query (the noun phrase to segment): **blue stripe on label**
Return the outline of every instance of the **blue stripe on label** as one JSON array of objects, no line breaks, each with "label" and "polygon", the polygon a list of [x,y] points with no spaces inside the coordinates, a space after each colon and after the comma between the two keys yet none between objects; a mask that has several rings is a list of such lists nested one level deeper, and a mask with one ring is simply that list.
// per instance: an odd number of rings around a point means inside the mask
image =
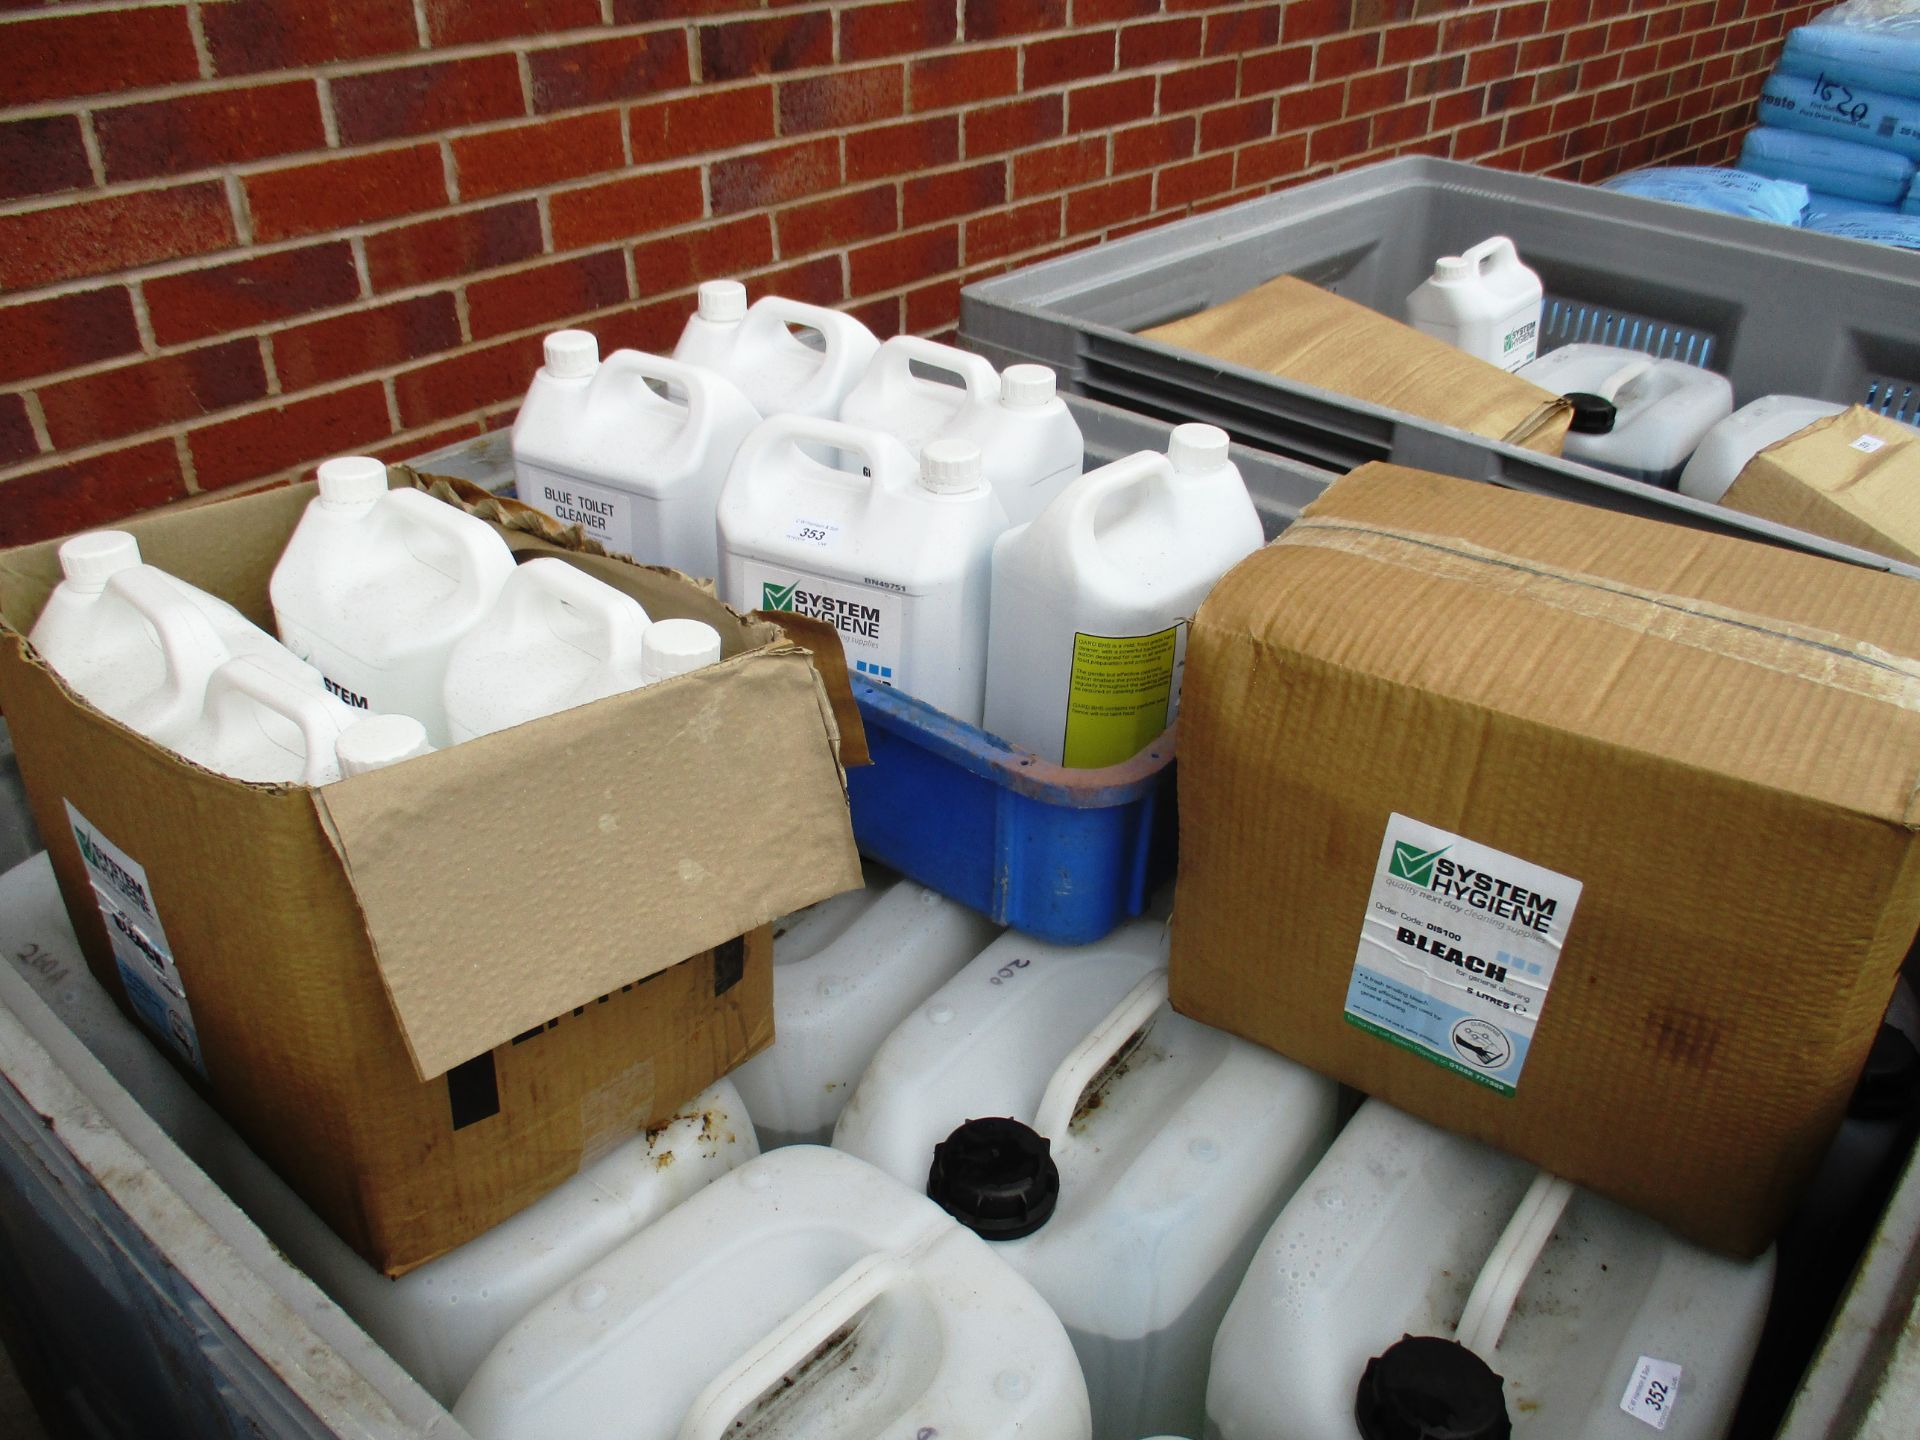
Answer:
[{"label": "blue stripe on label", "polygon": [[[1472,1068],[1476,1074],[1508,1086],[1514,1085],[1523,1069],[1531,1037],[1417,990],[1361,965],[1355,965],[1346,1000],[1347,1012],[1396,1034],[1403,1035],[1435,1053]],[[1497,1067],[1486,1064],[1487,1047],[1474,1048],[1472,1034],[1455,1043],[1454,1030],[1464,1020],[1496,1028],[1512,1052]]]}]

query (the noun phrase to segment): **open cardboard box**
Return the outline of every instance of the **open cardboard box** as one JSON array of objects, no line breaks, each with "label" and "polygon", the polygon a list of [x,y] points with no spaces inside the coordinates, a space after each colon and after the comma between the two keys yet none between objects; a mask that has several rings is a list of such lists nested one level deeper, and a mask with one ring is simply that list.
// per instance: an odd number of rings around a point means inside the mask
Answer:
[{"label": "open cardboard box", "polygon": [[1816,422],[1760,451],[1745,465],[1721,499],[1727,507],[1787,524],[1907,563],[1920,563],[1920,430],[1855,405],[1845,411]]},{"label": "open cardboard box", "polygon": [[[0,696],[34,812],[92,969],[160,1037],[246,1138],[350,1244],[391,1274],[419,1265],[521,1209],[612,1146],[655,1122],[772,1039],[769,920],[860,883],[829,698],[807,653],[771,624],[738,616],[680,574],[568,549],[564,539],[501,526],[520,554],[558,554],[639,600],[653,617],[697,617],[721,631],[724,658],[714,666],[319,789],[244,784],[205,771],[99,714],[42,665],[24,638],[59,575],[56,541],[0,553]],[[304,484],[203,507],[161,511],[127,523],[147,561],[224,598],[269,630],[268,576],[315,487]]]}]

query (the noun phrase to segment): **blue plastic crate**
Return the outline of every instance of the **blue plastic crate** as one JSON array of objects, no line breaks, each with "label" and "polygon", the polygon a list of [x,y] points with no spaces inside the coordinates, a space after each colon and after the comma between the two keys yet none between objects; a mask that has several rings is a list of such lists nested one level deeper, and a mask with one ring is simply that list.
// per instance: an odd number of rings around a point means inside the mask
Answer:
[{"label": "blue plastic crate", "polygon": [[1126,763],[1098,769],[1069,769],[1047,761],[901,693],[854,677],[852,687],[864,721],[872,764],[847,772],[853,830],[861,852],[1004,924],[1051,943],[1078,944],[1098,940],[1123,921],[1142,913],[1154,891],[1173,876],[1176,834],[1173,729]]}]

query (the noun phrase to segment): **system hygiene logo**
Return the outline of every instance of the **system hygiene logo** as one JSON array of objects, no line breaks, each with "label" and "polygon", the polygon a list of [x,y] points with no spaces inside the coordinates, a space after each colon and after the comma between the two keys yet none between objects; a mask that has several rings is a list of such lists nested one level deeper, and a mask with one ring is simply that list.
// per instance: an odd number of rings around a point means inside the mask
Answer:
[{"label": "system hygiene logo", "polygon": [[784,585],[770,582],[763,582],[763,597],[761,609],[765,611],[793,611],[797,582],[790,582]]},{"label": "system hygiene logo", "polygon": [[1451,847],[1451,843],[1431,850],[1423,850],[1419,846],[1402,841],[1396,841],[1390,858],[1389,873],[1421,887],[1432,887],[1436,863]]}]

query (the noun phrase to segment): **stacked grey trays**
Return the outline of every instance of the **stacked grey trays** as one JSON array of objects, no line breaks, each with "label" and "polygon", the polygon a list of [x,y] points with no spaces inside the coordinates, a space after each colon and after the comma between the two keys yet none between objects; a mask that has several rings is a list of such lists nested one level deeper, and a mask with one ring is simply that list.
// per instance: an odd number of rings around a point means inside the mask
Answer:
[{"label": "stacked grey trays", "polygon": [[1898,419],[1920,418],[1920,261],[1907,252],[1454,162],[1417,158],[1387,161],[1095,247],[970,286],[962,294],[961,339],[999,365],[1031,360],[1054,368],[1064,390],[1169,420],[1203,420],[1223,426],[1242,443],[1341,473],[1367,461],[1386,460],[1798,548],[1916,576],[1920,571],[1793,530],[1420,418],[1141,338],[1135,333],[1225,302],[1279,275],[1294,275],[1395,318],[1435,260],[1497,233],[1509,236],[1546,285],[1542,351],[1578,341],[1609,343],[1707,366],[1730,376],[1738,405],[1774,392],[1861,403]]}]

